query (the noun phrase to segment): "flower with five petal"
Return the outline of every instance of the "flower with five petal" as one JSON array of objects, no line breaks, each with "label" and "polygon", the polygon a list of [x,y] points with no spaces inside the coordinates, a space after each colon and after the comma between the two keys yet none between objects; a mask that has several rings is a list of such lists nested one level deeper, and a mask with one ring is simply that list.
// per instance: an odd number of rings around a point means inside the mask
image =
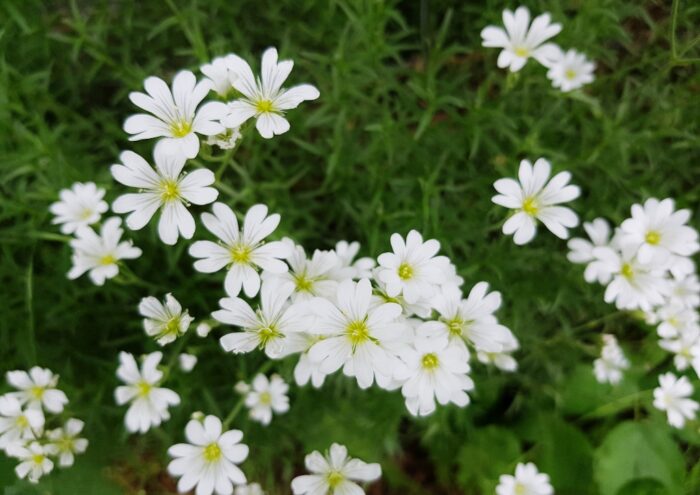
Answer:
[{"label": "flower with five petal", "polygon": [[519,171],[519,181],[509,178],[498,179],[493,186],[499,194],[492,197],[492,202],[516,211],[505,223],[502,229],[504,234],[509,235],[514,234],[514,242],[519,245],[525,244],[534,238],[538,219],[549,230],[558,237],[564,239],[568,237],[568,229],[578,225],[578,217],[571,209],[557,205],[571,201],[581,194],[578,186],[568,184],[572,175],[564,170],[550,179],[551,165],[546,159],[540,158],[533,165],[527,160],[521,160]]},{"label": "flower with five petal", "polygon": [[316,450],[305,457],[305,465],[308,471],[313,474],[299,476],[293,479],[291,486],[294,495],[364,495],[364,490],[355,482],[370,482],[379,479],[381,475],[381,466],[376,463],[366,463],[358,459],[349,458],[346,447],[333,442],[326,457]]},{"label": "flower with five petal", "polygon": [[57,216],[52,220],[52,224],[61,224],[61,232],[65,234],[72,234],[81,227],[93,224],[99,221],[102,214],[108,210],[108,205],[103,199],[105,190],[96,186],[93,182],[82,183],[76,182],[68,189],[61,190],[59,194],[60,200],[51,204],[49,208],[51,213]]},{"label": "flower with five petal", "polygon": [[296,108],[303,101],[317,99],[321,93],[311,84],[302,84],[287,89],[281,88],[293,68],[293,61],[289,60],[278,61],[277,49],[270,47],[263,54],[261,76],[256,79],[249,65],[240,58],[231,59],[231,70],[236,76],[232,83],[234,88],[242,94],[243,97],[228,104],[228,114],[220,120],[226,126],[232,128],[238,127],[250,118],[256,118],[256,127],[262,138],[270,138],[288,131],[290,127],[289,123],[284,117],[285,111]]},{"label": "flower with five petal", "polygon": [[71,240],[70,244],[74,251],[72,257],[72,267],[67,275],[69,279],[76,279],[87,271],[92,282],[96,285],[100,286],[104,284],[105,280],[115,277],[119,272],[118,262],[123,259],[131,259],[138,258],[142,253],[141,249],[134,247],[131,241],[120,241],[123,231],[120,227],[122,220],[118,217],[110,217],[101,227],[99,236],[91,227],[82,227],[77,231],[75,239]]},{"label": "flower with five petal", "polygon": [[179,477],[178,491],[184,493],[196,488],[196,495],[230,495],[233,491],[233,485],[240,485],[246,483],[246,477],[237,465],[241,463],[247,458],[249,450],[247,445],[240,443],[244,434],[238,430],[231,430],[224,432],[221,420],[215,416],[209,415],[200,420],[194,419],[187,423],[185,433],[188,443],[175,444],[168,449],[168,453],[173,459],[168,466],[168,471],[172,476]]},{"label": "flower with five petal", "polygon": [[20,403],[25,404],[32,408],[43,408],[50,412],[55,414],[63,411],[64,407],[68,402],[68,398],[64,392],[56,388],[59,379],[58,375],[53,374],[49,369],[34,366],[28,372],[21,370],[9,371],[6,376],[9,384],[20,391],[9,393],[18,399]]},{"label": "flower with five petal", "polygon": [[124,194],[116,199],[112,206],[114,213],[131,213],[125,222],[131,230],[138,230],[144,227],[158,210],[161,210],[158,226],[159,236],[164,243],[172,245],[177,242],[179,235],[190,240],[195,232],[194,218],[187,208],[187,204],[205,205],[214,202],[218,196],[218,191],[210,186],[215,182],[214,174],[208,169],[199,169],[187,174],[181,174],[186,160],[182,155],[168,155],[159,147],[154,151],[155,170],[142,157],[132,151],[124,151],[120,156],[121,164],[116,164],[111,167],[111,172],[116,181],[127,186],[139,188],[141,192]]},{"label": "flower with five petal", "polygon": [[506,9],[502,13],[504,28],[493,26],[488,26],[481,31],[482,46],[502,48],[497,61],[498,67],[504,68],[508,67],[511,72],[517,72],[524,66],[529,58],[533,58],[547,67],[550,58],[556,55],[559,49],[554,43],[543,43],[558,34],[563,26],[557,23],[552,23],[549,12],[536,17],[530,25],[530,13],[527,7],[522,6],[513,11]]},{"label": "flower with five petal", "polygon": [[159,77],[149,77],[144,82],[146,93],[136,92],[130,93],[129,98],[135,105],[150,113],[133,115],[124,122],[124,131],[132,135],[129,139],[133,141],[154,138],[161,138],[157,146],[167,154],[178,155],[188,158],[193,158],[199,153],[200,143],[197,133],[207,136],[223,133],[226,129],[219,121],[226,112],[226,104],[219,102],[209,102],[199,106],[212,88],[211,80],[198,81],[191,71],[181,71],[175,75],[171,88]]},{"label": "flower with five petal", "polygon": [[190,255],[198,259],[194,264],[195,270],[205,273],[214,273],[226,267],[225,290],[230,297],[236,297],[242,289],[248,297],[253,297],[258,293],[261,282],[257,268],[277,274],[286,272],[289,266],[281,260],[289,256],[289,245],[281,241],[265,242],[263,240],[274,231],[280,222],[280,214],[268,215],[268,207],[262,204],[255,205],[249,209],[245,216],[242,230],[239,230],[238,221],[232,209],[222,203],[214,203],[213,214],[203,213],[201,217],[206,228],[222,242],[200,241],[193,243],[189,250]]},{"label": "flower with five petal", "polygon": [[161,303],[158,299],[152,296],[145,297],[140,301],[138,309],[140,314],[144,317],[143,323],[146,334],[152,337],[156,338],[157,343],[162,346],[172,342],[185,333],[189,327],[194,318],[190,316],[188,311],[183,309],[180,303],[169,292],[165,297],[165,303]]},{"label": "flower with five petal", "polygon": [[170,418],[168,407],[180,404],[180,396],[170,389],[158,387],[164,373],[156,368],[162,359],[162,352],[156,352],[146,355],[140,370],[133,355],[122,351],[119,356],[120,365],[117,371],[117,377],[127,385],[118,386],[115,391],[115,398],[118,405],[131,403],[124,420],[128,431],[144,433],[153,426],[157,426]]}]

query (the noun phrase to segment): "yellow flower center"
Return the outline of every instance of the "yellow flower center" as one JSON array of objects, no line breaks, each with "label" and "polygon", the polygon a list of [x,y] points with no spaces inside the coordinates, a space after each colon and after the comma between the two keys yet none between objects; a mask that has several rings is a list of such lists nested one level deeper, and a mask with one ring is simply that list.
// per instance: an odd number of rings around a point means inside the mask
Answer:
[{"label": "yellow flower center", "polygon": [[176,200],[180,198],[180,194],[179,187],[177,181],[165,179],[160,184],[161,201],[166,202]]},{"label": "yellow flower center", "polygon": [[21,415],[16,419],[16,425],[21,429],[25,429],[29,427],[29,422],[26,417],[27,416]]},{"label": "yellow flower center", "polygon": [[219,460],[222,456],[221,448],[219,446],[216,442],[208,445],[204,448],[203,452],[203,456],[206,462],[215,462]]},{"label": "yellow flower center", "polygon": [[537,213],[539,208],[535,197],[528,197],[523,201],[522,210],[526,213],[531,216],[535,216]]},{"label": "yellow flower center", "polygon": [[645,239],[646,243],[653,245],[657,245],[660,241],[661,240],[661,236],[659,232],[655,231],[650,231],[646,233]]},{"label": "yellow flower center", "polygon": [[516,482],[514,489],[514,493],[517,495],[525,495],[526,491],[526,487],[522,484],[518,482]]},{"label": "yellow flower center", "polygon": [[30,388],[30,393],[35,399],[39,400],[43,397],[45,390],[45,388],[40,386],[34,386]]},{"label": "yellow flower center", "polygon": [[258,113],[267,113],[272,112],[274,108],[273,106],[273,102],[270,100],[258,100],[256,103],[256,109]]},{"label": "yellow flower center", "polygon": [[41,454],[34,454],[32,457],[33,462],[36,464],[42,464],[45,458],[45,456]]},{"label": "yellow flower center", "polygon": [[115,256],[111,254],[109,254],[102,256],[99,260],[99,264],[103,266],[107,266],[110,265],[115,264],[117,260],[116,260]]},{"label": "yellow flower center", "polygon": [[59,450],[65,452],[72,452],[74,449],[74,439],[70,437],[66,436],[65,436],[61,438],[60,439],[56,444]]},{"label": "yellow flower center", "polygon": [[272,398],[270,393],[268,392],[263,392],[259,394],[259,400],[261,404],[266,405],[270,405],[272,402]]},{"label": "yellow flower center", "polygon": [[466,323],[459,318],[455,318],[446,322],[449,332],[451,336],[462,336],[464,323]]},{"label": "yellow flower center", "polygon": [[345,477],[343,474],[337,471],[331,471],[327,476],[327,480],[328,484],[331,489],[335,489],[342,481],[344,481]]},{"label": "yellow flower center", "polygon": [[634,274],[634,272],[632,266],[628,263],[624,263],[622,266],[620,273],[626,278],[629,279],[633,278]]},{"label": "yellow flower center", "polygon": [[524,57],[522,58],[528,57],[530,53],[528,49],[524,47],[517,47],[514,51],[515,55],[519,57]]},{"label": "yellow flower center", "polygon": [[575,71],[571,69],[567,69],[564,74],[566,79],[571,80],[572,80],[576,77],[576,73]]},{"label": "yellow flower center", "polygon": [[151,384],[143,380],[139,382],[138,382],[136,386],[137,388],[137,393],[138,397],[147,397],[150,393],[152,389],[153,388]]},{"label": "yellow flower center", "polygon": [[173,136],[179,138],[183,137],[187,135],[191,132],[192,128],[191,123],[183,120],[179,121],[171,124],[170,129]]},{"label": "yellow flower center", "polygon": [[404,262],[402,263],[401,263],[398,269],[398,273],[399,277],[403,280],[407,280],[413,277],[413,268],[408,264]]},{"label": "yellow flower center", "polygon": [[180,316],[175,316],[169,320],[165,325],[160,335],[162,336],[169,335],[173,335],[178,336],[180,332]]},{"label": "yellow flower center", "polygon": [[313,287],[313,280],[308,278],[307,278],[305,274],[299,274],[294,276],[295,283],[297,291],[302,292],[311,292]]},{"label": "yellow flower center", "polygon": [[230,249],[231,261],[238,264],[249,264],[251,256],[252,249],[248,245],[242,244],[236,244]]},{"label": "yellow flower center", "polygon": [[369,334],[369,329],[365,321],[360,321],[356,320],[349,323],[346,329],[347,336],[350,340],[353,347],[354,348],[359,344],[363,343],[370,339]]},{"label": "yellow flower center", "polygon": [[91,209],[87,208],[84,208],[80,214],[80,218],[83,220],[87,220],[93,215],[93,211]]},{"label": "yellow flower center", "polygon": [[439,360],[436,354],[432,353],[424,355],[422,359],[422,367],[428,370],[432,370],[439,366]]},{"label": "yellow flower center", "polygon": [[259,329],[258,334],[261,349],[264,348],[271,341],[275,339],[283,336],[283,334],[277,330],[274,324],[270,324]]}]

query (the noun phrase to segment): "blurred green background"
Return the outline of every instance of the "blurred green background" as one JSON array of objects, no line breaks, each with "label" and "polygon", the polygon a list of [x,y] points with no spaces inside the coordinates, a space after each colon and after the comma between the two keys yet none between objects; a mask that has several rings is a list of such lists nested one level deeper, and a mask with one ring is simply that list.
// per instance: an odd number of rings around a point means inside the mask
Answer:
[{"label": "blurred green background", "polygon": [[[673,433],[662,414],[648,406],[658,373],[671,368],[670,358],[659,350],[652,330],[602,302],[602,288],[584,284],[580,268],[567,262],[565,243],[543,232],[529,246],[517,247],[499,232],[507,211],[490,203],[496,178],[515,175],[520,158],[548,157],[556,170],[570,170],[584,194],[572,204],[584,221],[603,215],[618,224],[633,204],[651,196],[673,198],[696,213],[700,191],[700,79],[698,75],[700,6],[695,2],[594,0],[524,1],[535,15],[547,11],[565,27],[554,41],[566,48],[577,48],[598,63],[595,83],[567,96],[551,88],[543,67],[531,61],[516,77],[496,68],[497,50],[480,47],[480,30],[488,24],[500,24],[501,10],[519,5],[500,1],[292,1],[215,0],[211,1],[9,1],[0,2],[0,371],[42,365],[61,375],[61,387],[70,397],[69,413],[85,420],[90,447],[71,469],[53,472],[36,488],[15,480],[12,461],[0,456],[0,484],[6,494],[171,494],[176,484],[165,473],[167,446],[182,440],[184,424],[194,410],[225,416],[238,399],[232,388],[238,379],[249,379],[264,360],[259,352],[240,358],[221,352],[214,331],[207,340],[190,335],[184,347],[200,357],[192,375],[174,374],[167,384],[184,399],[166,425],[143,436],[128,436],[122,425],[124,411],[113,400],[118,351],[149,352],[157,348],[144,334],[135,308],[141,297],[172,292],[195,317],[206,318],[222,295],[221,277],[195,273],[184,241],[171,249],[157,239],[154,222],[141,232],[127,233],[146,254],[129,265],[146,285],[112,281],[98,289],[85,278],[69,282],[70,249],[50,223],[49,204],[74,181],[94,181],[107,189],[110,202],[124,190],[110,179],[109,167],[126,148],[148,157],[154,142],[129,143],[120,125],[136,109],[126,98],[151,74],[168,80],[181,68],[195,69],[215,56],[235,52],[257,66],[261,52],[271,45],[296,63],[288,84],[313,83],[322,97],[289,113],[291,131],[270,141],[248,133],[222,179],[221,199],[238,211],[261,201],[283,216],[278,234],[291,236],[308,249],[331,248],[338,239],[361,241],[363,255],[375,256],[389,249],[389,234],[414,228],[440,241],[469,287],[482,279],[504,294],[499,317],[521,339],[520,370],[510,376],[474,363],[475,392],[469,408],[444,407],[428,419],[409,418],[399,393],[363,391],[343,376],[331,376],[320,391],[292,386],[291,411],[264,428],[239,415],[233,425],[243,430],[252,452],[242,469],[272,495],[288,493],[291,477],[302,472],[304,454],[336,441],[348,445],[351,455],[383,464],[383,480],[369,489],[369,494],[492,494],[499,475],[513,470],[517,461],[532,460],[551,477],[558,495],[700,494],[700,437],[697,423]],[[596,384],[591,371],[602,331],[616,333],[634,367],[616,388]],[[274,366],[289,381],[295,359]]]}]

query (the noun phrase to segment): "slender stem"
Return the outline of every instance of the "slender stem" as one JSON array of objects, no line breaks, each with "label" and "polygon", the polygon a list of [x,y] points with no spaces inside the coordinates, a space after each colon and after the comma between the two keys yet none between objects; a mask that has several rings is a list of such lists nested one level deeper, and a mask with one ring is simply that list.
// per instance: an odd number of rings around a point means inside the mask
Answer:
[{"label": "slender stem", "polygon": [[672,56],[674,63],[677,59],[677,40],[676,42],[677,23],[680,0],[673,0],[672,9],[671,32],[671,50]]},{"label": "slender stem", "polygon": [[588,330],[594,328],[604,322],[608,320],[616,318],[627,313],[626,311],[616,311],[602,317],[591,320],[571,328],[570,332],[574,333],[580,330]]},{"label": "slender stem", "polygon": [[181,353],[188,338],[193,329],[187,332],[179,338],[166,365],[161,382],[165,381],[171,373],[172,370],[176,364],[178,358]]}]

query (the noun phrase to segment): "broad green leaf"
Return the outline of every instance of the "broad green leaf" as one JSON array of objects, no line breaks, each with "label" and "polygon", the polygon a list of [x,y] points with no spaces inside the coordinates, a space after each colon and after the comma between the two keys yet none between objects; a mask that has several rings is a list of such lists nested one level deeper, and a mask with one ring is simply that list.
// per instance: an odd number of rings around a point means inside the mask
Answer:
[{"label": "broad green leaf", "polygon": [[643,478],[655,480],[664,486],[669,495],[683,494],[684,466],[683,458],[666,428],[649,422],[633,422],[629,421],[620,424],[608,434],[595,454],[595,477],[602,495],[616,495],[629,482]]}]

